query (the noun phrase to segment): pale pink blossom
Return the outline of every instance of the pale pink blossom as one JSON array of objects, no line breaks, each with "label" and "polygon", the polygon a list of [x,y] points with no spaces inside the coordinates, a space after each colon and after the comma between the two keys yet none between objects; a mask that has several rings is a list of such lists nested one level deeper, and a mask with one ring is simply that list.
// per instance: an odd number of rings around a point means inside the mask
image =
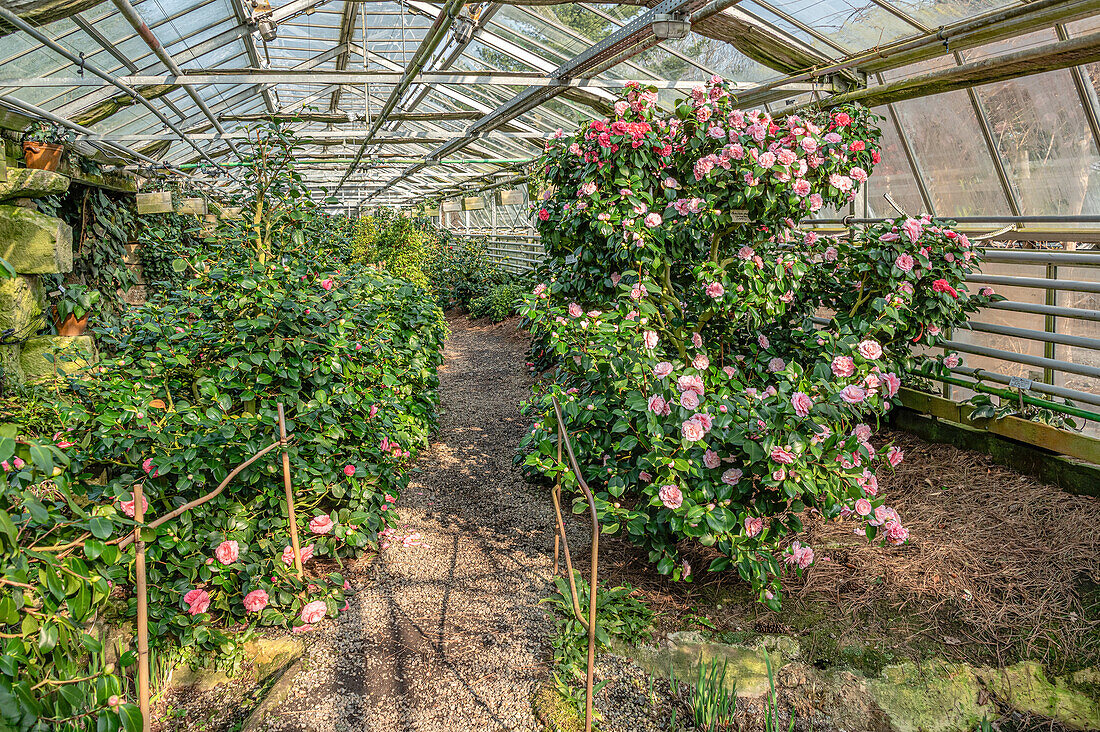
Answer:
[{"label": "pale pink blossom", "polygon": [[333,530],[334,524],[332,520],[328,515],[320,514],[310,520],[309,525],[311,532],[315,534],[328,534]]},{"label": "pale pink blossom", "polygon": [[808,546],[804,546],[796,539],[791,546],[791,554],[784,557],[784,561],[789,565],[796,565],[802,569],[809,567],[814,561],[814,550]]},{"label": "pale pink blossom", "polygon": [[832,360],[831,369],[834,375],[838,378],[844,378],[851,377],[855,372],[855,366],[854,361],[851,357],[845,356],[837,356]]},{"label": "pale pink blossom", "polygon": [[680,397],[680,403],[682,407],[691,410],[698,409],[700,402],[698,395],[693,391],[684,391]]},{"label": "pale pink blossom", "polygon": [[574,302],[568,306],[568,312],[570,316],[574,318],[578,318],[582,316],[584,311],[582,307],[578,303]]},{"label": "pale pink blossom", "polygon": [[[121,509],[125,514],[131,518],[134,518],[136,514],[135,508],[136,500],[131,500],[129,501],[121,501],[120,504]],[[142,499],[142,504],[143,514],[147,512],[149,505],[148,500],[143,494]]]},{"label": "pale pink blossom", "polygon": [[662,503],[665,507],[674,510],[680,507],[683,501],[683,495],[681,489],[675,485],[664,485],[659,488],[658,496]]},{"label": "pale pink blossom", "polygon": [[221,542],[215,551],[215,557],[221,564],[226,565],[231,564],[237,560],[239,556],[239,546],[237,541],[233,540],[229,540]]},{"label": "pale pink blossom", "polygon": [[884,382],[886,385],[886,393],[888,397],[892,397],[896,395],[901,385],[901,380],[895,373],[887,373],[882,376]]},{"label": "pale pink blossom", "polygon": [[916,243],[918,240],[922,232],[923,225],[921,221],[916,219],[907,218],[905,222],[901,225],[901,229],[909,239],[911,243]]},{"label": "pale pink blossom", "polygon": [[301,619],[303,623],[311,625],[316,623],[325,617],[327,610],[324,600],[317,600],[307,604],[302,608],[301,615]]},{"label": "pale pink blossom", "polygon": [[758,535],[762,532],[764,525],[763,517],[745,517],[744,524],[745,532],[748,537],[754,537]]},{"label": "pale pink blossom", "polygon": [[770,452],[770,456],[773,461],[782,464],[790,464],[794,462],[796,458],[795,454],[784,448],[775,445]]},{"label": "pale pink blossom", "polygon": [[663,379],[673,372],[673,365],[669,362],[659,362],[654,368],[653,372],[656,377]]},{"label": "pale pink blossom", "polygon": [[768,370],[773,373],[776,373],[784,369],[786,365],[785,361],[782,358],[774,357],[768,361]]},{"label": "pale pink blossom", "polygon": [[647,330],[643,332],[643,341],[647,349],[654,349],[657,345],[659,340],[658,335],[655,331]]},{"label": "pale pink blossom", "polygon": [[720,298],[725,294],[725,290],[722,284],[718,282],[711,282],[705,289],[707,295],[715,299]]},{"label": "pale pink blossom", "polygon": [[682,392],[689,391],[693,391],[700,397],[704,396],[704,383],[700,376],[690,374],[679,377],[677,381],[677,388]]},{"label": "pale pink blossom", "polygon": [[791,399],[792,406],[799,417],[805,418],[809,413],[813,405],[813,399],[803,392],[799,391],[794,394]]},{"label": "pale pink blossom", "polygon": [[705,431],[702,425],[698,420],[690,419],[682,423],[682,434],[684,439],[690,442],[694,442],[702,439],[705,435]]},{"label": "pale pink blossom", "polygon": [[251,612],[260,612],[269,604],[269,597],[267,592],[261,589],[257,589],[247,594],[243,599],[243,605],[246,611]]},{"label": "pale pink blossom", "polygon": [[953,353],[948,355],[943,358],[943,364],[948,368],[954,368],[960,365],[961,360],[960,357],[956,354]]},{"label": "pale pink blossom", "polygon": [[692,361],[692,366],[700,371],[704,371],[709,368],[710,362],[708,357],[704,354],[697,354]]},{"label": "pale pink blossom", "polygon": [[649,398],[648,407],[650,411],[659,416],[668,416],[671,412],[670,407],[665,399],[657,394]]},{"label": "pale pink blossom", "polygon": [[732,468],[727,470],[722,474],[721,479],[722,482],[728,485],[736,485],[741,479],[743,475],[742,469]]},{"label": "pale pink blossom", "polygon": [[915,260],[910,254],[902,253],[895,260],[895,266],[900,270],[904,272],[910,272],[916,264]]},{"label": "pale pink blossom", "polygon": [[[301,560],[303,565],[307,563],[313,556],[315,545],[312,544],[306,547],[300,547]],[[293,565],[294,559],[293,550],[291,546],[285,547],[281,557],[285,565],[289,567]]]},{"label": "pale pink blossom", "polygon": [[766,349],[770,347],[770,342],[768,338],[764,335],[760,334],[757,339],[758,344],[761,348]]},{"label": "pale pink blossom", "polygon": [[865,498],[859,498],[855,504],[855,512],[861,516],[868,516],[872,511],[872,507],[870,502]]},{"label": "pale pink blossom", "polygon": [[720,467],[721,461],[716,451],[708,449],[704,454],[703,461],[705,466],[710,469],[714,469]]},{"label": "pale pink blossom", "polygon": [[188,614],[195,615],[205,613],[208,609],[211,601],[211,597],[207,591],[199,589],[193,589],[184,595],[184,601],[189,607]]},{"label": "pale pink blossom", "polygon": [[892,467],[896,467],[904,460],[904,452],[896,446],[891,446],[887,453],[887,460]]},{"label": "pale pink blossom", "polygon": [[860,342],[858,345],[858,352],[865,358],[871,360],[876,360],[882,356],[882,349],[880,344],[873,340],[868,339]]},{"label": "pale pink blossom", "polygon": [[849,404],[853,404],[863,402],[866,397],[866,392],[864,388],[856,385],[849,385],[840,392],[841,399]]}]

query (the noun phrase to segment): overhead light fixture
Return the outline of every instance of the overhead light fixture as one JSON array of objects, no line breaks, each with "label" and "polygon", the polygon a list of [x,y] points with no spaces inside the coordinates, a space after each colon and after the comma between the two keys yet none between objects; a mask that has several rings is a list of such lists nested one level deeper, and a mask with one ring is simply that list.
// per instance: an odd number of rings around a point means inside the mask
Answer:
[{"label": "overhead light fixture", "polygon": [[651,27],[655,37],[659,41],[672,40],[676,40],[684,38],[690,33],[691,27],[691,23],[689,19],[679,17],[669,14],[655,14],[651,23]]},{"label": "overhead light fixture", "polygon": [[277,25],[270,15],[265,15],[256,19],[257,30],[264,42],[273,42],[277,37]]},{"label": "overhead light fixture", "polygon": [[475,28],[475,24],[473,19],[464,7],[454,22],[453,28],[456,40],[461,44],[468,44],[472,39]]}]

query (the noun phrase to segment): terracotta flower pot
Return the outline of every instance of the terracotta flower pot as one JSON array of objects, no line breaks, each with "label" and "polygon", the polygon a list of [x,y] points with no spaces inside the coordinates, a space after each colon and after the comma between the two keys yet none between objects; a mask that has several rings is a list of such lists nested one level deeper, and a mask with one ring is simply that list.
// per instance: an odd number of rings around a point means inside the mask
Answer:
[{"label": "terracotta flower pot", "polygon": [[29,141],[23,143],[26,168],[54,171],[58,169],[64,148],[59,144],[45,143]]},{"label": "terracotta flower pot", "polygon": [[58,322],[55,317],[55,323],[59,336],[78,336],[83,335],[87,327],[88,321],[88,316],[87,314],[82,318],[78,320],[72,313],[62,322]]}]

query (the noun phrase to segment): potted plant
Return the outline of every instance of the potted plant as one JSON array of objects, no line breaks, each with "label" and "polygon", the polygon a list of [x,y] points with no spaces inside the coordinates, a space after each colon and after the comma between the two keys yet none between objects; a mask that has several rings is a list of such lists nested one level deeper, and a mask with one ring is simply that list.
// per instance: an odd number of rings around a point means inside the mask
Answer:
[{"label": "potted plant", "polygon": [[61,296],[56,305],[55,325],[60,336],[78,336],[83,334],[86,329],[89,313],[99,301],[100,295],[99,290],[91,289],[84,285],[75,284],[67,287],[61,286]]},{"label": "potted plant", "polygon": [[23,134],[22,139],[26,168],[54,171],[58,169],[64,149],[62,143],[66,140],[66,135],[58,126],[46,121],[39,121],[33,123]]}]

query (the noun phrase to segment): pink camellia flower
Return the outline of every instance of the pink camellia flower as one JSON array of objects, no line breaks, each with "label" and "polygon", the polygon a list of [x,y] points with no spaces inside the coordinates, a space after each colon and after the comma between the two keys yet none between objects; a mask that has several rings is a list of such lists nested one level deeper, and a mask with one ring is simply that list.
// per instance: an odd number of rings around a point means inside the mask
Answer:
[{"label": "pink camellia flower", "polygon": [[700,397],[705,395],[704,384],[702,378],[696,375],[685,375],[678,378],[677,383],[677,388],[682,392],[689,391],[693,391]]},{"label": "pink camellia flower", "polygon": [[[314,553],[314,544],[304,547],[300,547],[301,560],[303,565],[307,563],[312,557]],[[294,560],[292,546],[285,547],[281,557],[284,564],[289,567],[293,565]]]},{"label": "pink camellia flower", "polygon": [[665,399],[657,394],[649,398],[649,410],[659,416],[668,416],[671,412],[670,407]]},{"label": "pink camellia flower", "polygon": [[813,193],[807,198],[810,203],[810,210],[815,211],[819,210],[824,204],[823,197],[817,193]]},{"label": "pink camellia flower", "polygon": [[745,532],[748,537],[754,537],[758,535],[762,532],[764,525],[763,517],[745,517],[744,524]]},{"label": "pink camellia flower", "polygon": [[686,391],[681,394],[680,403],[682,407],[690,410],[694,410],[698,408],[700,403],[698,395],[693,391]]},{"label": "pink camellia flower", "polygon": [[850,404],[862,403],[866,397],[866,392],[864,388],[856,385],[849,385],[843,389],[840,393],[842,400]]},{"label": "pink camellia flower", "polygon": [[356,470],[355,466],[351,464],[347,464],[343,469],[344,474],[349,477],[353,476]]},{"label": "pink camellia flower", "polygon": [[805,393],[800,391],[794,394],[791,399],[792,406],[799,417],[805,418],[809,413],[813,405],[813,400]]},{"label": "pink camellia flower", "polygon": [[811,184],[805,178],[797,178],[792,187],[795,194],[801,197],[806,197],[812,192]]},{"label": "pink camellia flower", "polygon": [[113,711],[118,712],[124,701],[117,695],[112,695],[108,698],[107,703],[108,705]]},{"label": "pink camellia flower", "polygon": [[824,260],[828,262],[835,262],[838,257],[838,251],[835,247],[831,246],[824,251],[823,256]]},{"label": "pink camellia flower", "polygon": [[886,394],[888,397],[892,397],[896,395],[901,385],[901,379],[895,374],[891,372],[882,375],[882,379],[886,386]]},{"label": "pink camellia flower", "polygon": [[860,342],[858,345],[858,352],[865,358],[871,360],[879,359],[882,355],[882,349],[880,344],[873,340],[868,339]]},{"label": "pink camellia flower", "polygon": [[946,279],[938,279],[933,282],[932,288],[933,292],[949,294],[952,298],[957,299],[958,297],[958,292],[948,283]]},{"label": "pink camellia flower", "polygon": [[980,289],[979,292],[980,295],[986,297],[991,297],[996,293],[992,287],[985,286]]},{"label": "pink camellia flower", "polygon": [[866,516],[870,514],[872,510],[871,503],[865,498],[859,498],[855,504],[855,512],[861,516]]},{"label": "pink camellia flower", "polygon": [[904,452],[896,446],[891,446],[887,453],[887,460],[892,467],[896,467],[904,460]]},{"label": "pink camellia flower", "polygon": [[723,285],[718,282],[711,282],[705,289],[706,294],[712,298],[716,299],[722,297],[725,292]]},{"label": "pink camellia flower", "polygon": [[188,613],[194,616],[206,612],[209,607],[211,599],[207,591],[199,589],[193,589],[184,595],[184,601],[189,607]]},{"label": "pink camellia flower", "polygon": [[694,442],[702,439],[705,435],[705,431],[702,425],[699,421],[692,419],[682,422],[682,431],[683,439],[690,442]]},{"label": "pink camellia flower", "polygon": [[725,366],[721,368],[723,372],[727,377],[732,378],[736,375],[736,370],[731,366]]},{"label": "pink camellia flower", "polygon": [[757,339],[758,344],[761,348],[766,349],[770,347],[770,342],[768,338],[764,335],[760,334]]},{"label": "pink camellia flower", "polygon": [[665,507],[674,510],[680,507],[683,501],[683,495],[681,489],[675,485],[664,485],[659,488],[658,496],[662,503]]},{"label": "pink camellia flower", "polygon": [[923,224],[920,220],[909,218],[907,218],[905,222],[901,225],[901,229],[909,239],[911,243],[916,243],[922,233]]},{"label": "pink camellia flower", "polygon": [[312,625],[318,622],[325,617],[327,611],[325,602],[321,600],[317,600],[307,604],[302,608],[301,615],[301,619],[303,623]]},{"label": "pink camellia flower", "polygon": [[639,471],[639,477],[642,481],[647,483],[652,482],[652,476],[649,472],[645,471]]},{"label": "pink camellia flower", "polygon": [[538,213],[538,218],[544,222],[548,221],[549,217],[549,213],[546,208],[542,208]]},{"label": "pink camellia flower", "polygon": [[909,538],[909,531],[898,521],[892,520],[885,523],[885,540],[892,545],[899,546],[905,543]]},{"label": "pink camellia flower", "polygon": [[648,227],[653,228],[660,226],[663,221],[661,215],[655,212],[652,212],[645,216],[645,223]]},{"label": "pink camellia flower", "polygon": [[796,539],[791,546],[791,554],[784,557],[784,561],[789,565],[796,565],[802,569],[809,567],[814,561],[814,550],[808,546],[804,546]]},{"label": "pink camellia flower", "polygon": [[961,360],[960,357],[956,354],[953,353],[948,355],[943,358],[943,364],[948,368],[954,368],[960,365]]},{"label": "pink camellia flower", "polygon": [[768,370],[773,373],[781,371],[785,368],[786,364],[782,358],[776,357],[770,359],[768,365]]},{"label": "pink camellia flower", "polygon": [[727,470],[722,474],[721,479],[722,482],[728,485],[735,485],[740,481],[743,476],[743,471],[740,469],[732,468]]},{"label": "pink camellia flower", "polygon": [[[128,501],[124,501],[120,502],[121,509],[125,514],[131,518],[134,518],[136,514],[135,509],[135,500]],[[143,494],[142,499],[143,516],[148,509],[149,504],[147,499]]]},{"label": "pink camellia flower", "polygon": [[705,466],[710,469],[714,469],[719,467],[721,463],[721,460],[717,453],[713,450],[707,449],[704,454],[703,461]]},{"label": "pink camellia flower", "polygon": [[704,354],[697,354],[692,361],[692,366],[700,371],[704,371],[709,368],[710,362],[708,357]]},{"label": "pink camellia flower", "polygon": [[855,366],[854,361],[851,357],[845,356],[837,356],[832,360],[831,367],[833,373],[836,377],[841,378],[851,377],[855,372]]},{"label": "pink camellia flower", "polygon": [[673,365],[669,362],[659,362],[654,368],[653,372],[656,377],[663,379],[673,372]]},{"label": "pink camellia flower", "polygon": [[314,517],[309,523],[310,530],[315,534],[328,534],[334,529],[334,523],[328,515],[321,514]]},{"label": "pink camellia flower", "polygon": [[[159,473],[159,469],[154,466],[152,458],[148,458],[142,463],[142,467],[145,473],[151,475],[151,477],[158,477]],[[18,465],[19,460],[17,457],[16,462],[16,467],[19,468],[22,466]]]},{"label": "pink camellia flower", "polygon": [[582,307],[578,303],[572,302],[568,307],[568,312],[570,316],[574,318],[578,318],[582,316],[584,312]]},{"label": "pink camellia flower", "polygon": [[852,431],[853,436],[856,436],[860,442],[867,442],[871,437],[873,432],[871,427],[869,425],[860,423]]},{"label": "pink camellia flower", "polygon": [[782,464],[790,464],[795,461],[796,457],[793,453],[781,447],[776,446],[771,449],[770,455],[771,459],[776,462]]},{"label": "pink camellia flower", "polygon": [[237,541],[233,540],[228,540],[223,542],[215,549],[215,557],[221,564],[226,565],[231,564],[237,560],[239,556],[239,545]]},{"label": "pink camellia flower", "polygon": [[613,286],[617,287],[621,281],[622,275],[614,271],[610,276]]},{"label": "pink camellia flower", "polygon": [[911,272],[915,264],[915,260],[911,255],[903,253],[898,256],[895,260],[895,266],[900,270],[904,272]]},{"label": "pink camellia flower", "polygon": [[659,339],[658,335],[655,331],[647,330],[643,332],[643,341],[647,349],[653,349],[657,346]]},{"label": "pink camellia flower", "polygon": [[784,469],[780,469],[772,472],[771,476],[773,481],[780,482],[786,480],[787,476],[787,471]]},{"label": "pink camellia flower", "polygon": [[321,282],[322,288],[327,291],[331,290],[334,284],[333,279],[327,278]]},{"label": "pink camellia flower", "polygon": [[702,336],[698,333],[692,333],[692,343],[694,347],[698,348],[702,348]]},{"label": "pink camellia flower", "polygon": [[243,599],[243,605],[246,611],[251,612],[260,612],[269,604],[269,597],[267,592],[261,589],[250,591]]}]

